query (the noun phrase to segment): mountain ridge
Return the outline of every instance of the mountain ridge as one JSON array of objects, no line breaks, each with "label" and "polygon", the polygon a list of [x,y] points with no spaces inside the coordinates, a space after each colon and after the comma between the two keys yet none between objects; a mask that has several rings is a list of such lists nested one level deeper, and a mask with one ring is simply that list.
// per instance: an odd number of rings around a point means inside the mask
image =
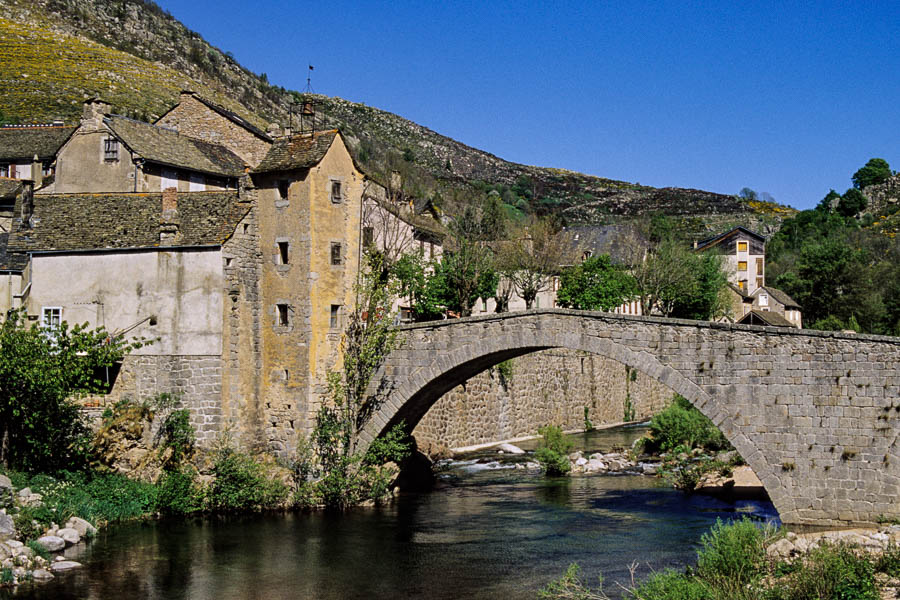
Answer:
[{"label": "mountain ridge", "polygon": [[112,103],[117,112],[150,121],[176,102],[179,91],[189,88],[265,129],[271,122],[286,124],[291,104],[313,99],[330,122],[344,132],[353,153],[370,174],[385,181],[392,170],[402,171],[409,194],[434,197],[445,203],[450,211],[474,197],[491,192],[499,194],[511,215],[553,213],[572,223],[607,223],[658,212],[676,217],[685,233],[696,236],[738,224],[771,233],[795,210],[775,204],[759,203],[755,206],[732,196],[685,188],[656,188],[567,170],[514,163],[376,107],[321,95],[307,95],[270,84],[264,75],[256,75],[240,65],[230,53],[219,50],[150,0],[0,0],[4,15],[17,20],[0,19],[0,53],[11,58],[0,66],[0,79],[8,85],[0,100],[0,113],[14,121],[62,118],[72,121],[79,116],[83,99],[97,95]]}]

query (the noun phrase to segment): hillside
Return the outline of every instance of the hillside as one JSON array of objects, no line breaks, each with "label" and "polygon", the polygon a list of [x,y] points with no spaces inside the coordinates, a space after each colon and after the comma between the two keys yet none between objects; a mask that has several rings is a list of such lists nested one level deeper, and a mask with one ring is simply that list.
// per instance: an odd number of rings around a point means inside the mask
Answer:
[{"label": "hillside", "polygon": [[[242,115],[263,129],[271,122],[287,125],[289,105],[304,96],[275,85],[243,68],[230,54],[214,47],[150,1],[137,0],[0,0],[4,18],[0,19],[0,78],[5,84],[0,100],[0,117],[13,122],[45,121],[60,117],[71,123],[78,118],[84,98],[99,96],[111,103],[117,112],[142,119],[152,120],[175,102],[179,91],[187,87]],[[337,98],[315,96],[329,124],[343,129],[358,160],[372,176],[382,178],[388,170],[403,170],[412,194],[435,195],[451,210],[477,193],[498,192],[512,215],[530,212],[559,214],[568,222],[603,223],[659,212],[676,216],[685,232],[696,235],[738,224],[771,233],[793,210],[779,205],[743,202],[736,197],[689,189],[649,187],[562,170],[515,164],[468,146],[386,111]]]}]

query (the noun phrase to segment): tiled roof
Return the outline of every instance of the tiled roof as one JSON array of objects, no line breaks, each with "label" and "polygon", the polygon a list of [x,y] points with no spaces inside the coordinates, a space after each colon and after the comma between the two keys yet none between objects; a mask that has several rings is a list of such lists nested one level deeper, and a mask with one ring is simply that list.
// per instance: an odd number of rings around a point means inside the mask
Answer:
[{"label": "tiled roof", "polygon": [[[633,228],[627,225],[612,224],[614,225],[583,225],[565,227],[561,233],[564,237],[565,243],[564,255],[562,259],[563,264],[579,264],[583,259],[585,253],[589,252],[591,256],[610,255],[612,262],[619,264],[624,263],[627,256],[626,240],[629,236],[633,235],[643,242],[643,238]],[[650,242],[644,242],[647,246]]]},{"label": "tiled roof", "polygon": [[69,138],[76,128],[71,126],[9,126],[0,128],[0,161],[10,161],[20,159],[31,161],[36,154],[41,161],[46,161],[54,158],[59,149]]},{"label": "tiled roof", "polygon": [[276,140],[262,161],[252,172],[257,173],[285,171],[312,167],[322,160],[338,134],[337,130],[329,130],[310,134],[302,134]]},{"label": "tiled roof", "polygon": [[16,179],[4,178],[0,178],[0,204],[5,204],[14,202],[17,195],[22,185],[21,181]]},{"label": "tiled roof", "polygon": [[[30,228],[23,227],[21,223],[16,223],[9,244],[10,250],[19,252],[40,251],[64,251],[160,247],[160,233],[162,216],[162,193],[109,193],[105,194],[67,194],[34,196],[34,210]],[[250,210],[250,202],[240,201],[236,191],[222,192],[190,192],[177,194],[177,214],[178,234],[170,245],[179,246],[215,246],[224,243],[232,234],[237,224]]]},{"label": "tiled roof", "polygon": [[714,246],[731,237],[739,232],[742,232],[765,243],[765,237],[746,228],[741,226],[737,226],[730,230],[712,237],[697,242],[697,249],[702,250]]},{"label": "tiled roof", "polygon": [[0,232],[0,271],[23,271],[27,263],[27,256],[22,254],[11,254],[7,252],[8,241],[10,234],[5,232]]},{"label": "tiled roof", "polygon": [[214,175],[234,177],[243,174],[244,161],[228,149],[220,145],[183,136],[171,129],[142,122],[116,115],[109,115],[103,120],[121,141],[138,155],[150,162]]},{"label": "tiled roof", "polygon": [[780,290],[765,285],[763,289],[764,289],[777,301],[782,304],[787,308],[800,310],[801,308],[799,304],[795,301],[786,293]]},{"label": "tiled roof", "polygon": [[760,324],[777,327],[794,327],[796,326],[785,318],[785,317],[778,313],[770,311],[751,310],[737,321],[737,323],[744,324]]}]

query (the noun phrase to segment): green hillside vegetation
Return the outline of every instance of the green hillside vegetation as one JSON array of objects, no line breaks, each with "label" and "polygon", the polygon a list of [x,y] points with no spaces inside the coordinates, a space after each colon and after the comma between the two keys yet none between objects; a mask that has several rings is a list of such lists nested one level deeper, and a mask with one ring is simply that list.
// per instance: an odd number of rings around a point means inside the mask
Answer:
[{"label": "green hillside vegetation", "polygon": [[[12,122],[46,121],[60,117],[71,123],[78,118],[84,98],[98,96],[111,103],[118,113],[151,121],[176,102],[179,90],[189,88],[241,115],[263,129],[272,121],[286,126],[291,105],[306,98],[301,94],[270,83],[265,73],[255,74],[240,66],[231,54],[214,47],[150,0],[0,0],[5,20],[0,20],[0,76],[7,83],[0,101],[0,118]],[[734,196],[681,188],[655,188],[558,169],[515,164],[470,147],[393,114],[360,103],[318,95],[324,125],[341,127],[353,152],[369,174],[385,182],[389,173],[396,170],[404,174],[403,194],[431,198],[439,209],[452,213],[493,191],[500,195],[509,215],[520,218],[528,214],[556,214],[568,222],[607,223],[653,213],[675,216],[678,228],[695,237],[738,224],[771,233],[792,210],[786,207],[755,205]]]},{"label": "green hillside vegetation", "polygon": [[[895,202],[878,207],[875,215],[868,211],[868,187],[862,191],[855,187],[841,195],[831,189],[815,209],[803,211],[784,222],[780,230],[767,245],[767,281],[790,294],[803,308],[804,326],[817,329],[834,330],[850,329],[858,332],[892,335],[900,335],[900,246],[897,242],[896,234],[900,221],[900,203]],[[865,167],[852,178],[878,186],[891,176],[889,171],[874,181],[858,177]]]}]

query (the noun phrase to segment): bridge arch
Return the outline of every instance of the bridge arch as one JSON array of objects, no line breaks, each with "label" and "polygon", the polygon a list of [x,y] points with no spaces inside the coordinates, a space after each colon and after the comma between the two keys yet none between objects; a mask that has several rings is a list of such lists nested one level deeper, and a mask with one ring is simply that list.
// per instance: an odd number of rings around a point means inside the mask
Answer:
[{"label": "bridge arch", "polygon": [[[686,398],[717,425],[760,478],[784,522],[829,525],[876,521],[876,516],[900,514],[894,500],[900,492],[900,450],[896,447],[900,410],[900,339],[875,336],[861,336],[551,309],[544,309],[414,325],[401,328],[402,344],[389,356],[368,387],[376,409],[358,437],[360,449],[401,421],[411,430],[444,393],[494,364],[529,353],[552,348],[580,350],[613,359],[663,383]],[[867,368],[870,357],[878,362]]]}]

